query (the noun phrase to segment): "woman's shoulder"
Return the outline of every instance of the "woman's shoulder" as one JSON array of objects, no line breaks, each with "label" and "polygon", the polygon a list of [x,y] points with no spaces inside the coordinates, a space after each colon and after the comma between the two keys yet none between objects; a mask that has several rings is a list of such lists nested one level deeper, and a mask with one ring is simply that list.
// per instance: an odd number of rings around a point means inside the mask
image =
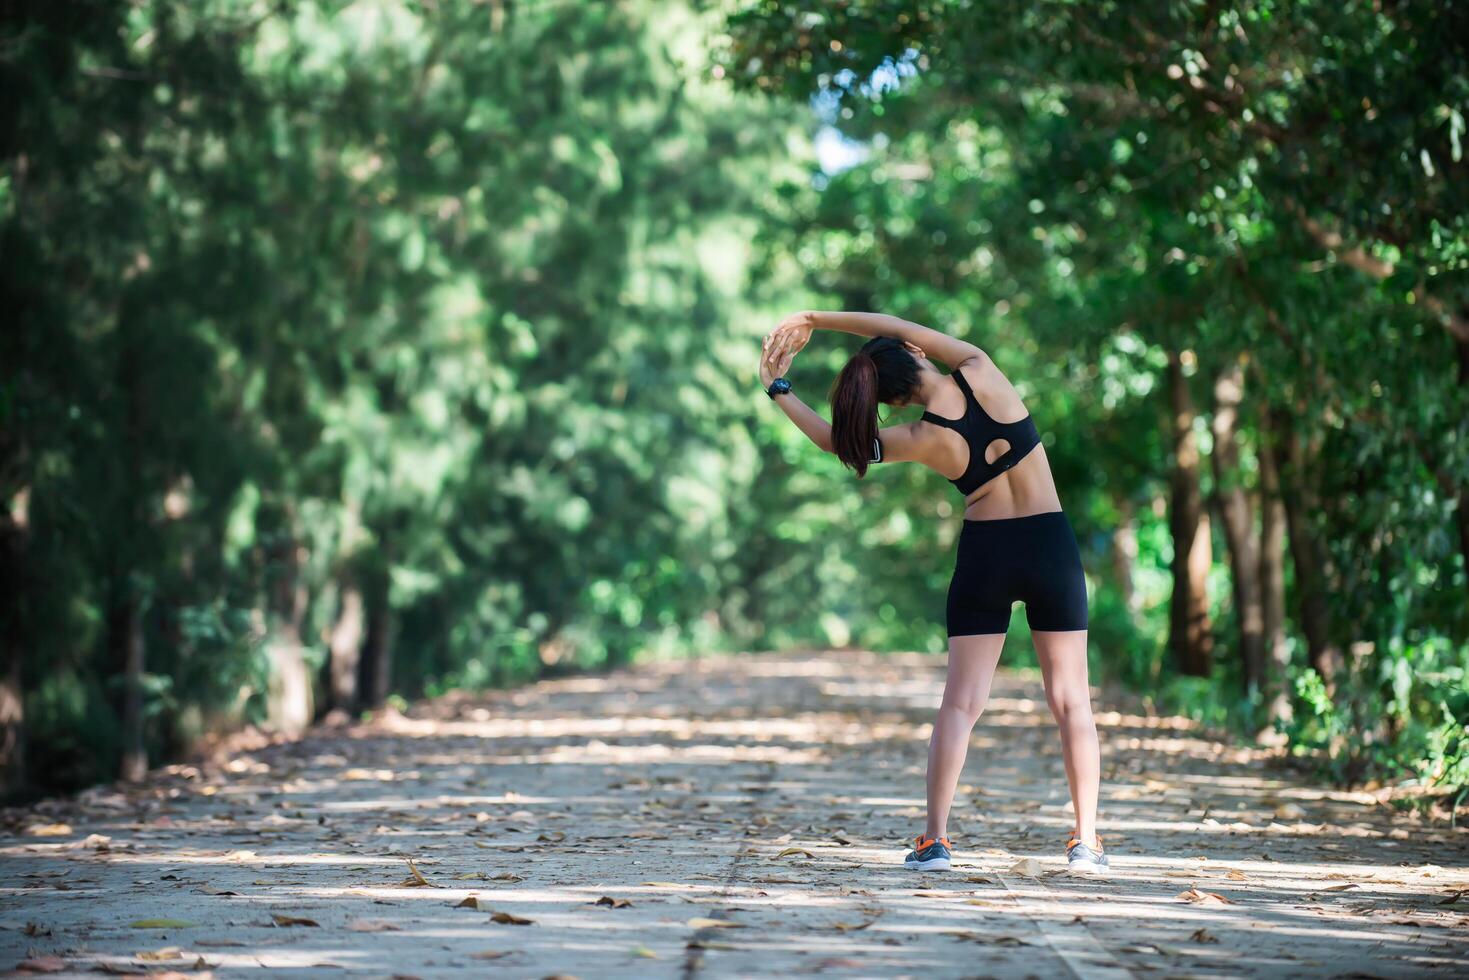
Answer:
[{"label": "woman's shoulder", "polygon": [[1018,392],[1003,372],[987,354],[982,353],[965,361],[956,368],[956,373],[961,372],[986,413],[998,421],[1017,421],[1025,416],[1026,409]]}]

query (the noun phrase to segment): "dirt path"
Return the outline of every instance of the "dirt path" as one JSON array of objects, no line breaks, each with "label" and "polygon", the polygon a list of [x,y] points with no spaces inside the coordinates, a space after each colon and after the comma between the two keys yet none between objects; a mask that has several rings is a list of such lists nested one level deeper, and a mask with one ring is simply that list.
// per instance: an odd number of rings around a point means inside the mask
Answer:
[{"label": "dirt path", "polygon": [[1103,829],[1116,870],[1111,880],[1091,883],[1058,873],[1069,817],[1057,741],[1035,683],[1006,676],[976,731],[951,830],[959,862],[950,874],[917,875],[900,868],[904,840],[921,829],[925,739],[944,676],[942,658],[824,654],[657,665],[618,675],[547,682],[519,691],[440,700],[369,726],[332,730],[240,757],[223,769],[174,767],[127,795],[106,788],[11,815],[0,841],[0,970],[22,962],[67,973],[179,971],[184,974],[319,976],[708,977],[797,974],[946,977],[1451,976],[1469,963],[1469,834],[1420,825],[1354,794],[1328,793],[1272,772],[1244,753],[1202,738],[1181,722],[1100,712],[1105,769]]}]

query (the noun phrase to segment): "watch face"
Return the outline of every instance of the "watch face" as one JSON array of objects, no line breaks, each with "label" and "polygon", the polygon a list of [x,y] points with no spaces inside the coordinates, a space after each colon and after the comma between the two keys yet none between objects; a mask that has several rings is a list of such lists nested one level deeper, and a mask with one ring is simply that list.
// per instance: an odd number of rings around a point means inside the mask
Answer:
[{"label": "watch face", "polygon": [[773,381],[770,386],[769,391],[771,395],[786,393],[791,390],[791,384],[787,379],[779,378]]}]

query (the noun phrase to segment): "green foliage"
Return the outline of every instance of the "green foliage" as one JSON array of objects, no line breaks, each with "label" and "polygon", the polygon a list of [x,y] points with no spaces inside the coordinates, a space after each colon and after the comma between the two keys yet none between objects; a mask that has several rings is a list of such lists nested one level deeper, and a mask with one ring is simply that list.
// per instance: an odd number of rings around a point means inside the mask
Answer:
[{"label": "green foliage", "polygon": [[[0,30],[0,285],[10,317],[0,342],[0,683],[23,687],[32,779],[71,786],[112,774],[138,741],[157,760],[205,733],[306,711],[368,710],[386,701],[705,650],[825,645],[938,650],[959,514],[950,486],[919,467],[877,467],[860,483],[784,422],[754,387],[757,338],[782,312],[833,306],[891,311],[976,340],[1014,380],[1035,417],[1089,571],[1094,672],[1248,735],[1272,723],[1269,689],[1288,685],[1291,743],[1349,780],[1382,774],[1450,787],[1465,783],[1469,614],[1469,179],[1464,158],[1469,12],[1459,3],[1028,4],[869,0],[815,8],[779,0],[596,3],[208,1],[20,3]],[[1213,677],[1177,678],[1168,649],[1172,556],[1167,368],[1181,362],[1201,451],[1213,453],[1213,380],[1243,364],[1237,467],[1198,477],[1215,519],[1208,599],[1218,645]],[[1285,665],[1249,677],[1218,503],[1229,487],[1243,488],[1260,523],[1267,502],[1298,503],[1286,543],[1286,588]],[[824,337],[799,358],[792,381],[815,403],[848,352]],[[823,167],[812,148],[840,133],[852,165]],[[1019,614],[1006,662],[1030,662]],[[1280,455],[1282,490],[1267,489],[1263,462]]]}]

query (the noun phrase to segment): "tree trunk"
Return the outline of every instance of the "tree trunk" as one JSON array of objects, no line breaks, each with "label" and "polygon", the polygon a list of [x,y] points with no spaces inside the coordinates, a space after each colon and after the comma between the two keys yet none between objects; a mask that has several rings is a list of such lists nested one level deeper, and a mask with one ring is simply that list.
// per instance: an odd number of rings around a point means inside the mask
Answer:
[{"label": "tree trunk", "polygon": [[109,619],[109,646],[113,653],[113,663],[120,663],[122,688],[120,705],[121,753],[118,776],[124,781],[139,781],[145,776],[148,766],[145,740],[143,676],[145,668],[145,655],[141,612],[138,598],[129,582],[125,581],[119,585]]},{"label": "tree trunk", "polygon": [[1118,513],[1118,520],[1110,541],[1110,561],[1116,587],[1129,616],[1136,618],[1138,611],[1136,594],[1133,579],[1138,550],[1135,508],[1131,500],[1119,495],[1113,499]]},{"label": "tree trunk", "polygon": [[[1457,498],[1457,522],[1461,555],[1466,580],[1469,584],[1469,483],[1460,486]],[[1455,337],[1458,360],[1458,378],[1461,389],[1469,391],[1469,339]]]},{"label": "tree trunk", "polygon": [[300,733],[308,727],[313,717],[313,687],[311,673],[306,665],[302,635],[309,595],[301,580],[299,555],[293,514],[288,507],[283,515],[287,531],[275,551],[274,564],[280,571],[271,593],[272,618],[276,620],[274,635],[266,650],[270,668],[266,705],[267,724],[275,730],[291,734]]},{"label": "tree trunk", "polygon": [[365,626],[364,605],[361,589],[355,584],[344,584],[341,593],[341,610],[329,636],[329,669],[328,702],[331,709],[354,712],[358,705],[358,684]]},{"label": "tree trunk", "polygon": [[22,665],[24,645],[21,618],[24,607],[22,565],[25,549],[24,519],[16,520],[9,503],[0,512],[0,801],[20,796],[27,786]]},{"label": "tree trunk", "polygon": [[1219,374],[1214,384],[1213,449],[1211,456],[1217,497],[1230,559],[1232,590],[1239,630],[1239,647],[1245,691],[1251,693],[1263,689],[1265,669],[1264,621],[1261,590],[1259,560],[1254,533],[1254,516],[1249,496],[1243,486],[1238,442],[1239,412],[1243,396],[1244,371],[1237,361]]},{"label": "tree trunk", "polygon": [[1276,461],[1276,469],[1281,479],[1281,498],[1285,513],[1298,599],[1302,631],[1306,638],[1310,663],[1321,677],[1329,691],[1334,691],[1336,675],[1342,663],[1341,653],[1332,640],[1330,612],[1326,596],[1326,554],[1311,523],[1317,504],[1308,464],[1311,454],[1287,415],[1274,420],[1280,454]]},{"label": "tree trunk", "polygon": [[391,621],[386,582],[370,585],[365,597],[366,617],[366,634],[360,666],[359,708],[371,708],[381,705],[391,691]]},{"label": "tree trunk", "polygon": [[1266,413],[1262,413],[1262,421],[1267,429],[1262,435],[1259,457],[1261,493],[1259,562],[1262,615],[1262,636],[1266,660],[1262,692],[1266,706],[1265,723],[1269,729],[1291,721],[1292,713],[1289,686],[1290,653],[1286,641],[1284,618],[1284,556],[1286,519],[1281,499],[1279,478]]},{"label": "tree trunk", "polygon": [[1212,632],[1209,620],[1206,579],[1212,560],[1209,520],[1203,509],[1200,488],[1200,458],[1194,426],[1195,413],[1180,353],[1169,351],[1167,373],[1170,425],[1174,455],[1171,479],[1170,524],[1174,549],[1172,568],[1173,587],[1170,605],[1170,647],[1179,670],[1191,676],[1208,676],[1212,666]]}]

